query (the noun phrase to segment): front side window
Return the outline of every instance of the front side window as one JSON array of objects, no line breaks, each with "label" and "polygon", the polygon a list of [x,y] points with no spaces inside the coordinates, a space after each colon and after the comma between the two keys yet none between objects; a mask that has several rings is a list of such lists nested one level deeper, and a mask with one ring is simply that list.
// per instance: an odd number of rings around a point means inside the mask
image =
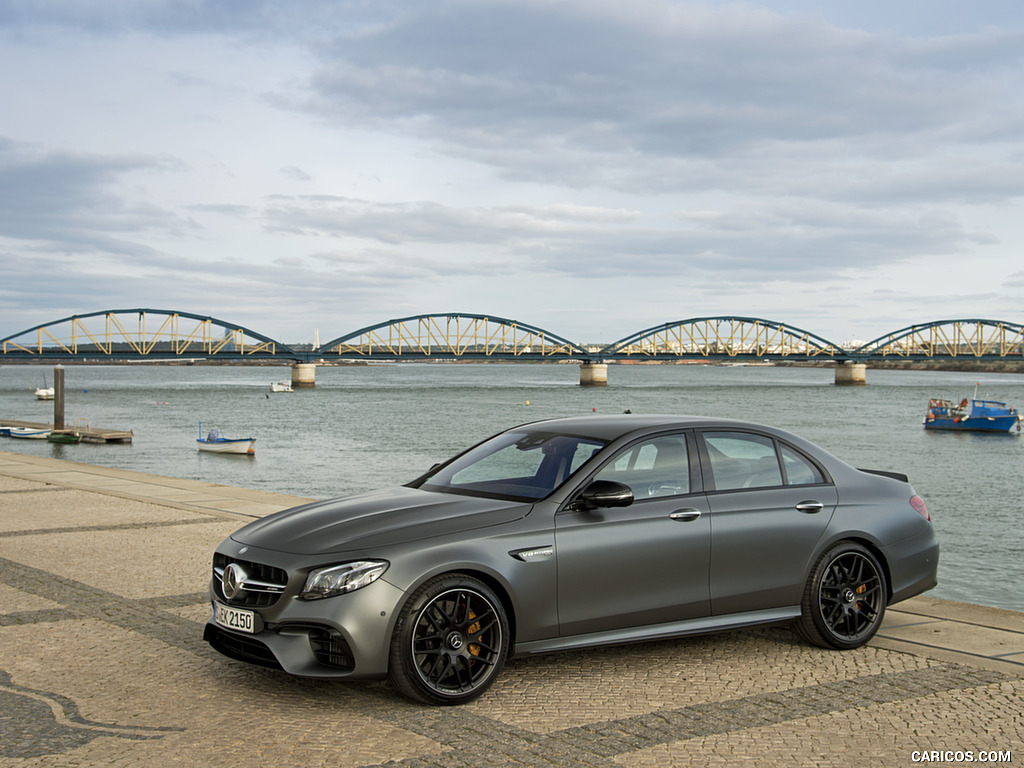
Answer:
[{"label": "front side window", "polygon": [[619,482],[630,487],[636,500],[648,498],[686,494],[690,492],[689,473],[689,455],[685,435],[669,435],[647,439],[626,448],[600,470],[594,479]]},{"label": "front side window", "polygon": [[594,439],[526,431],[516,431],[499,435],[477,446],[438,470],[420,483],[419,487],[427,490],[520,500],[531,500],[545,497],[562,484],[606,443]]}]

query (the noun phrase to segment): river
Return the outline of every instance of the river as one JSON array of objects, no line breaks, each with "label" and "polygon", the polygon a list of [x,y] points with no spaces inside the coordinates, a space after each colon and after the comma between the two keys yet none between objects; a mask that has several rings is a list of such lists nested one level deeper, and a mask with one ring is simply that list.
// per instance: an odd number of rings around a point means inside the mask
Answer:
[{"label": "river", "polygon": [[[290,378],[288,367],[122,365],[66,367],[66,420],[87,419],[95,427],[134,430],[132,444],[62,446],[39,441],[4,439],[0,446],[4,450],[270,491],[322,498],[406,482],[433,464],[484,437],[528,420],[596,412],[672,413],[723,416],[774,425],[802,435],[856,466],[904,472],[927,503],[942,545],[937,597],[1024,611],[1024,528],[1019,517],[1024,488],[1024,436],[925,432],[921,423],[929,397],[970,397],[979,379],[979,394],[1024,407],[1024,375],[868,370],[866,387],[835,387],[831,369],[762,366],[610,365],[608,388],[580,387],[577,365],[407,363],[317,368],[315,389],[270,394],[270,382]],[[52,422],[53,402],[35,401],[32,391],[53,373],[48,366],[0,366],[0,418]],[[256,437],[254,458],[213,455],[195,451],[201,421],[203,430],[216,426],[228,437]]]}]

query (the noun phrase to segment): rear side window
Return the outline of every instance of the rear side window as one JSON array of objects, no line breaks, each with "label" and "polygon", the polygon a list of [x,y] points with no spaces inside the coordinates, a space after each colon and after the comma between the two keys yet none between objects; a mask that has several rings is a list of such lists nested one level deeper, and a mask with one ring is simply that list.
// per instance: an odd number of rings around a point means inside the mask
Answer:
[{"label": "rear side window", "polygon": [[824,479],[821,471],[802,454],[787,445],[779,443],[780,450],[786,475],[787,485],[806,485],[822,483]]},{"label": "rear side window", "polygon": [[714,485],[717,490],[726,490],[819,484],[826,482],[824,473],[810,458],[791,446],[764,435],[739,432],[704,432],[703,438],[710,462]]},{"label": "rear side window", "polygon": [[710,459],[715,488],[719,490],[779,486],[783,484],[781,470],[773,439],[765,436],[745,433],[723,432],[705,432],[704,439]]}]

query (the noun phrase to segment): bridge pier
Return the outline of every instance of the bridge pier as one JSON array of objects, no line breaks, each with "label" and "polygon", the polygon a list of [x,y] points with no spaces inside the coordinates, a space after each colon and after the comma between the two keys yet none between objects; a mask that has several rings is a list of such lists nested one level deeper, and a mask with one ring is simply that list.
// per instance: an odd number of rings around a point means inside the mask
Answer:
[{"label": "bridge pier", "polygon": [[607,363],[584,362],[580,364],[580,386],[607,386]]},{"label": "bridge pier", "polygon": [[862,363],[845,362],[836,365],[834,369],[834,384],[837,386],[861,386],[866,385],[866,365]]},{"label": "bridge pier", "polygon": [[315,388],[315,371],[316,365],[311,363],[294,363],[291,369],[291,384],[293,389],[306,388]]}]

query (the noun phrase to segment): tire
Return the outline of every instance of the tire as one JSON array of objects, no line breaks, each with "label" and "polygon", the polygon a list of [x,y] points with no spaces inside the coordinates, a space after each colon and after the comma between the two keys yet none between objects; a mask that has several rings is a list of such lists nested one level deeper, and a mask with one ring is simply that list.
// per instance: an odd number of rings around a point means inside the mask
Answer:
[{"label": "tire", "polygon": [[866,548],[855,542],[841,541],[831,547],[819,558],[806,585],[802,602],[802,614],[796,625],[797,633],[810,643],[818,646],[842,650],[854,649],[865,644],[874,636],[882,622],[887,601],[887,589],[885,573],[876,557]]},{"label": "tire", "polygon": [[415,591],[403,606],[392,637],[390,652],[389,679],[399,692],[416,701],[437,705],[457,705],[473,700],[485,692],[498,676],[508,654],[510,639],[509,624],[502,602],[486,584],[474,578],[458,574],[448,574],[431,579]]}]

